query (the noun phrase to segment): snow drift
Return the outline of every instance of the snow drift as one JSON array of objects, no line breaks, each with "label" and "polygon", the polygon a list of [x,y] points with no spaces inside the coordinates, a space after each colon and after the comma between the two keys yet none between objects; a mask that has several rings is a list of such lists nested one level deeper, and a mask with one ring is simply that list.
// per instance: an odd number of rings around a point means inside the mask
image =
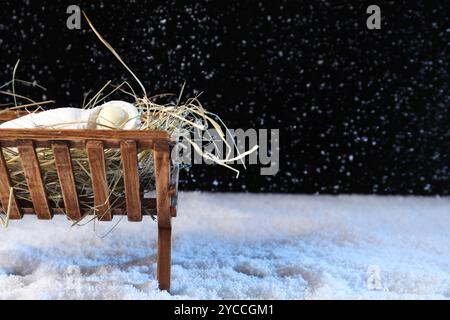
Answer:
[{"label": "snow drift", "polygon": [[106,238],[99,237],[112,227],[114,223],[102,223],[94,233],[91,226],[71,228],[65,217],[56,217],[51,221],[39,221],[34,217],[27,216],[20,222],[12,221],[9,228],[0,230],[0,299],[7,299],[301,299],[394,299],[413,298],[450,299],[450,198],[358,196],[326,196],[181,193],[178,217],[174,219],[172,282],[172,293],[159,291],[155,280],[156,256],[156,223],[147,218],[141,223],[128,223],[125,218]]}]

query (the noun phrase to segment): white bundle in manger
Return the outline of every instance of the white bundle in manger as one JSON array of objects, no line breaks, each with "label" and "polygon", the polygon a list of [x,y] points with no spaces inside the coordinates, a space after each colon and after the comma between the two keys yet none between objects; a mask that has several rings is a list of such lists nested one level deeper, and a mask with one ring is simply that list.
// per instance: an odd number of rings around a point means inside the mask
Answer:
[{"label": "white bundle in manger", "polygon": [[0,124],[0,128],[23,128],[70,129],[118,129],[129,130],[141,128],[141,114],[135,106],[128,102],[117,100],[113,100],[91,109],[69,108],[60,108],[39,112],[34,112],[24,116]]}]

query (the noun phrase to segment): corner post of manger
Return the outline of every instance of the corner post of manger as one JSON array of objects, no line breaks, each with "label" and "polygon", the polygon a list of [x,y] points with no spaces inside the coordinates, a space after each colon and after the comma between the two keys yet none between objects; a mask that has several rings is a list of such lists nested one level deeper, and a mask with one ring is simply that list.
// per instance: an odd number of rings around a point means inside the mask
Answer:
[{"label": "corner post of manger", "polygon": [[169,189],[170,161],[170,155],[169,141],[155,141],[153,148],[153,152],[155,167],[156,189],[156,199],[158,230],[157,277],[159,283],[159,288],[162,290],[170,290],[171,247],[171,218]]}]

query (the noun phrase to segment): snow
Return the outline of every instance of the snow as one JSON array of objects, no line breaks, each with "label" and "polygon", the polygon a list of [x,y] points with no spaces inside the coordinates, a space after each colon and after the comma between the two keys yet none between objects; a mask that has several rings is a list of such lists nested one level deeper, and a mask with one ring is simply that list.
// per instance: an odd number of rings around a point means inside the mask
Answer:
[{"label": "snow", "polygon": [[180,193],[178,217],[174,219],[173,246],[172,293],[158,291],[155,276],[155,261],[156,223],[147,218],[141,223],[129,223],[124,218],[106,238],[99,237],[115,224],[103,222],[94,234],[92,227],[72,228],[64,217],[56,217],[51,221],[39,221],[29,215],[19,222],[13,220],[8,229],[0,229],[0,299],[245,299],[249,298],[266,299],[450,299],[450,198],[428,197],[289,195],[257,194]]}]

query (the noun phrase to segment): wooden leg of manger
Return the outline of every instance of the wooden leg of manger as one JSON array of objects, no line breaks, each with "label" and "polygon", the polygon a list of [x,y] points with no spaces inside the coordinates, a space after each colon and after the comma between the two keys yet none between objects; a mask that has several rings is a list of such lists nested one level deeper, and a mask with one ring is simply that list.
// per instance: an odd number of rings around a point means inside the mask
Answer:
[{"label": "wooden leg of manger", "polygon": [[157,264],[157,276],[159,283],[159,288],[162,290],[170,290],[171,266],[171,228],[158,228],[158,241]]}]

